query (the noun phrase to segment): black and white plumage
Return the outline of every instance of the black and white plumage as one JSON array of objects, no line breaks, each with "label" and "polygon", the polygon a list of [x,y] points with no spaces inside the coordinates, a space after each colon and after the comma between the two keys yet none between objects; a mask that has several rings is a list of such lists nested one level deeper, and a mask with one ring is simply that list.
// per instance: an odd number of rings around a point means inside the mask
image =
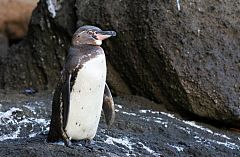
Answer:
[{"label": "black and white plumage", "polygon": [[115,115],[114,104],[111,93],[106,83],[106,71],[107,73],[105,55],[103,50],[100,46],[103,40],[117,34],[113,31],[104,31],[94,26],[82,26],[73,34],[72,45],[69,50],[64,68],[61,73],[61,77],[58,83],[54,93],[52,105],[52,114],[49,134],[47,140],[50,142],[54,142],[63,139],[68,146],[71,140],[92,140],[96,134],[102,108],[104,112],[106,121],[109,126],[113,123]]}]

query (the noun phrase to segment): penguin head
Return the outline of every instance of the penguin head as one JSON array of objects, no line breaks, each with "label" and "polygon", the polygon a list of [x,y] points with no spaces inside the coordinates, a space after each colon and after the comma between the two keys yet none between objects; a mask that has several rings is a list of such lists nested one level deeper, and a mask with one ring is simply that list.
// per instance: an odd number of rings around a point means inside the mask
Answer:
[{"label": "penguin head", "polygon": [[72,41],[72,45],[80,45],[84,44],[91,45],[96,45],[100,46],[102,44],[102,40],[106,39],[112,36],[116,36],[116,32],[114,31],[102,31],[100,28],[93,26],[86,25],[79,28],[77,30],[73,35]]}]

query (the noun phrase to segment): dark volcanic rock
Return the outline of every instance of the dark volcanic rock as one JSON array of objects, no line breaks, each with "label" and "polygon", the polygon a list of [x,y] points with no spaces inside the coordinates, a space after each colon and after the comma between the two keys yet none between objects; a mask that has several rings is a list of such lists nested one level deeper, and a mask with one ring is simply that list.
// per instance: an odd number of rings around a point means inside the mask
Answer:
[{"label": "dark volcanic rock", "polygon": [[88,23],[114,28],[118,33],[118,38],[112,41],[107,43],[108,49],[107,54],[109,60],[119,73],[120,72],[132,91],[138,94],[146,96],[156,101],[166,103],[166,98],[172,105],[168,107],[180,110],[190,112],[199,116],[227,123],[240,127],[240,94],[239,90],[240,76],[240,39],[239,35],[240,30],[238,18],[240,6],[240,2],[211,1],[187,2],[181,2],[179,11],[174,1],[170,2],[164,1],[136,0],[134,1],[109,1],[105,3],[100,3],[100,1],[77,1],[77,8],[78,24],[81,25]]},{"label": "dark volcanic rock", "polygon": [[152,1],[148,0],[96,1],[91,0],[87,1],[81,0],[57,1],[53,5],[49,5],[52,0],[46,1],[41,0],[38,6],[35,10],[31,21],[28,35],[25,40],[18,45],[11,48],[7,58],[0,62],[1,73],[0,80],[2,88],[27,87],[42,89],[54,86],[66,55],[70,40],[72,34],[78,26],[87,24],[96,25],[104,29],[114,29],[118,34],[117,38],[107,41],[104,46],[111,73],[113,77],[108,77],[110,84],[116,94],[127,94],[132,93],[144,96],[163,104],[169,108],[185,114],[192,114],[212,120],[216,120],[229,125],[240,127],[240,59],[239,12],[240,2],[236,1],[229,2],[216,0],[212,1],[182,2],[178,6],[175,1]]},{"label": "dark volcanic rock", "polygon": [[0,93],[2,99],[0,102],[0,152],[1,156],[37,156],[41,157],[52,156],[107,156],[112,157],[135,156],[157,156],[172,157],[176,156],[180,157],[193,156],[203,157],[207,156],[212,157],[218,156],[219,157],[236,157],[240,156],[240,144],[239,133],[220,130],[209,126],[204,127],[191,121],[185,121],[172,114],[167,113],[156,104],[144,98],[131,96],[125,97],[119,97],[115,98],[116,106],[116,120],[112,128],[108,130],[102,118],[100,124],[95,140],[96,144],[106,150],[99,152],[98,150],[90,151],[81,145],[81,143],[74,143],[74,149],[63,146],[63,142],[55,143],[46,143],[46,135],[49,128],[49,124],[51,109],[51,95],[49,92],[39,93],[34,96],[28,96],[11,92],[7,94]]},{"label": "dark volcanic rock", "polygon": [[27,36],[24,40],[17,45],[12,46],[9,52],[7,57],[2,61],[4,65],[0,67],[5,69],[3,73],[1,73],[1,88],[26,88],[31,87],[41,89],[45,89],[49,87],[53,87],[59,75],[59,72],[62,67],[71,39],[72,32],[74,32],[76,28],[75,25],[75,13],[73,9],[74,3],[70,1],[64,2],[61,8],[62,13],[68,12],[68,16],[64,16],[60,13],[58,14],[59,16],[55,18],[51,18],[46,1],[40,3],[34,11],[30,22],[29,29]]},{"label": "dark volcanic rock", "polygon": [[4,34],[0,33],[0,58],[5,58],[7,55],[8,50],[9,46],[8,39]]}]

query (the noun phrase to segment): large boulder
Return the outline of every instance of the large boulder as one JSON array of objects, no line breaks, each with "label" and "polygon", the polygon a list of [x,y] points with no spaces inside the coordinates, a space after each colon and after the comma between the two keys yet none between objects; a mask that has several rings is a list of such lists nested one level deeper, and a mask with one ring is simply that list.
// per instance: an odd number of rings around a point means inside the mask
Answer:
[{"label": "large boulder", "polygon": [[238,18],[240,6],[240,2],[211,1],[183,2],[176,4],[176,1],[153,1],[147,0],[141,1],[137,0],[131,1],[109,1],[105,3],[89,0],[91,1],[77,1],[77,14],[78,24],[81,25],[89,23],[113,28],[118,32],[118,38],[112,42],[107,43],[108,54],[108,59],[116,69],[122,76],[134,93],[146,96],[162,103],[167,99],[170,104],[169,108],[173,108],[186,113],[189,112],[201,117],[206,117],[213,120],[218,120],[236,126],[240,126],[240,38],[240,30]]},{"label": "large boulder", "polygon": [[[11,47],[6,58],[0,62],[2,67],[0,70],[2,70],[1,75],[1,88],[10,88],[19,89],[26,88],[30,87],[40,89],[45,89],[53,87],[58,79],[60,69],[62,68],[63,62],[67,52],[69,45],[71,37],[72,32],[76,29],[74,21],[75,14],[73,9],[74,3],[69,1],[68,3],[61,8],[61,13],[59,13],[60,18],[53,18],[48,10],[47,1],[40,1],[38,5],[34,10],[30,21],[29,30],[27,35],[25,39],[18,44]],[[67,11],[68,16],[61,16]]]},{"label": "large boulder", "polygon": [[[240,29],[238,20],[240,5],[239,1],[228,2],[215,0],[211,1],[184,2],[172,1],[128,0],[116,1],[112,0],[106,1],[94,0],[69,1],[41,0],[33,14],[27,38],[18,45],[11,48],[7,60],[1,62],[2,77],[1,82],[2,89],[15,87],[19,88],[31,86],[39,89],[50,88],[54,86],[65,58],[72,34],[78,26],[87,24],[96,25],[104,29],[114,29],[118,34],[117,38],[106,41],[104,47],[109,64],[117,77],[107,82],[117,82],[119,87],[125,87],[117,93],[123,94],[130,93],[145,96],[181,113],[194,115],[234,126],[240,127],[240,84],[240,43]],[[116,89],[115,83],[110,83],[111,88]]]}]

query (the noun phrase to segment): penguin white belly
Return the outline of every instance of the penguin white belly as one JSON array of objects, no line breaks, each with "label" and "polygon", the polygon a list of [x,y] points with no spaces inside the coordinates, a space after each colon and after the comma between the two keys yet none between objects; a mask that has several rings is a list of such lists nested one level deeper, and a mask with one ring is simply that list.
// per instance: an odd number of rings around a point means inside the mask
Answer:
[{"label": "penguin white belly", "polygon": [[99,55],[95,57],[97,58],[93,58],[86,62],[83,66],[79,71],[76,78],[75,83],[72,89],[70,96],[70,102],[68,118],[66,126],[66,132],[69,138],[75,140],[88,139],[92,139],[96,134],[101,114],[103,99],[105,85],[106,77],[106,66],[105,55]]}]

